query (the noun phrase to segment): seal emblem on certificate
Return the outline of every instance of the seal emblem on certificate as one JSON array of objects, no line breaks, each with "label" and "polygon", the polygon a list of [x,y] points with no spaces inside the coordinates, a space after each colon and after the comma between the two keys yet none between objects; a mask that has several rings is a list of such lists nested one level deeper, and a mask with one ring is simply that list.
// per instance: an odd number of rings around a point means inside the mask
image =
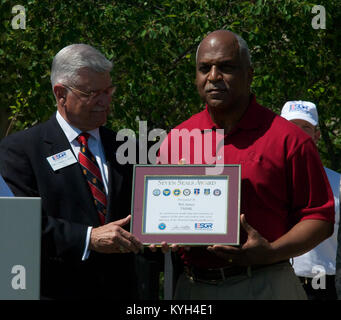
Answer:
[{"label": "seal emblem on certificate", "polygon": [[215,243],[234,245],[239,245],[240,186],[240,165],[222,165],[222,169],[219,174],[206,174],[208,165],[135,165],[134,168],[131,231],[135,235],[146,245],[153,244],[159,244],[163,241],[185,245],[207,245]]}]

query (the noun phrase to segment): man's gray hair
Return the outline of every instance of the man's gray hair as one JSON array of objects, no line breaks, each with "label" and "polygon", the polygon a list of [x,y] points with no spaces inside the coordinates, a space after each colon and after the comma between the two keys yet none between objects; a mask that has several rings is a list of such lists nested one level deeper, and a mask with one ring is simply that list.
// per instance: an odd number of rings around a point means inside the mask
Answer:
[{"label": "man's gray hair", "polygon": [[[252,65],[250,52],[248,46],[246,42],[242,37],[235,33],[231,31],[228,32],[230,32],[236,37],[239,47],[239,54],[241,58],[247,62],[247,66],[245,67],[249,67]],[[198,54],[200,46],[202,42],[203,41],[201,41],[197,48],[196,55],[196,61],[197,63]],[[227,29],[226,31],[228,31]]]},{"label": "man's gray hair", "polygon": [[73,85],[78,75],[78,71],[82,68],[88,68],[94,71],[99,72],[110,72],[113,66],[112,62],[111,62],[100,52],[96,49],[89,45],[85,44],[72,44],[60,50],[53,59],[51,71],[51,79],[52,89],[57,83],[61,83],[67,85]]}]

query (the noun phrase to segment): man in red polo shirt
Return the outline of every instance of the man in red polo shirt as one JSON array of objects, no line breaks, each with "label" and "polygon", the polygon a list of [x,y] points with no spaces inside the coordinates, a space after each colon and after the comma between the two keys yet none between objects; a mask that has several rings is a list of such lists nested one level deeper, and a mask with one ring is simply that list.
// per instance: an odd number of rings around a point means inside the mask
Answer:
[{"label": "man in red polo shirt", "polygon": [[[160,151],[160,163],[207,163],[207,149],[217,146],[213,151],[216,161],[228,164],[241,164],[241,246],[237,247],[220,245],[214,245],[207,247],[193,247],[188,250],[181,248],[179,252],[185,271],[178,279],[175,295],[175,299],[306,299],[305,294],[288,261],[293,257],[306,252],[331,235],[333,231],[333,196],[313,141],[298,128],[257,103],[255,97],[250,91],[253,74],[250,58],[246,42],[234,33],[224,30],[219,30],[209,34],[199,45],[197,53],[196,82],[199,94],[206,104],[206,108],[172,130],[162,145]],[[180,134],[179,140],[175,145],[172,136],[185,128],[192,134],[192,139],[183,139]],[[206,141],[211,141],[213,145],[207,148]],[[173,245],[173,249],[178,249],[177,245]]]}]

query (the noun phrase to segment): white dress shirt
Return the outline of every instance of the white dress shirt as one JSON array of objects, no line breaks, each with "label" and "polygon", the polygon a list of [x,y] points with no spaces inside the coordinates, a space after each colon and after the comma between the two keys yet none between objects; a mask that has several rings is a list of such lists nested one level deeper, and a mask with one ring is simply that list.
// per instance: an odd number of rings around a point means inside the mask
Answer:
[{"label": "white dress shirt", "polygon": [[333,235],[322,242],[310,251],[300,256],[294,258],[294,262],[293,267],[297,276],[301,277],[314,278],[319,271],[316,271],[322,266],[326,275],[335,275],[336,271],[336,257],[338,242],[337,238],[340,218],[340,193],[341,175],[331,169],[325,168],[328,179],[334,195],[335,213],[335,222]]},{"label": "white dress shirt", "polygon": [[[108,195],[108,169],[104,152],[103,146],[100,138],[99,129],[98,128],[86,132],[90,134],[88,141],[88,147],[92,153],[95,157],[101,173],[104,186],[105,187],[106,195]],[[80,149],[80,145],[77,140],[78,135],[82,133],[81,130],[71,125],[62,117],[57,110],[56,117],[57,121],[65,134],[76,157],[77,160]],[[82,260],[86,260],[88,257],[90,252],[88,248],[90,240],[90,234],[93,226],[89,226],[87,232],[85,247],[82,258]]]}]

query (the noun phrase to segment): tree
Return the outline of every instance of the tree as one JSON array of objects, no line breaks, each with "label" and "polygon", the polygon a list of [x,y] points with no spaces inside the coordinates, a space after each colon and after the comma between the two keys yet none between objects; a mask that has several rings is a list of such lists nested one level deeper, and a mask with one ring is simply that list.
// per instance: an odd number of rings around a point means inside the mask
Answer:
[{"label": "tree", "polygon": [[138,119],[147,120],[149,128],[162,128],[168,130],[203,108],[194,84],[196,47],[206,34],[217,29],[228,29],[239,34],[248,42],[254,64],[255,74],[252,89],[261,103],[278,113],[285,102],[292,99],[303,99],[313,101],[318,105],[322,140],[319,146],[324,164],[336,170],[341,170],[341,149],[340,124],[341,114],[339,93],[340,85],[340,32],[341,10],[336,0],[320,1],[326,12],[326,29],[314,29],[311,22],[317,14],[312,12],[313,4],[307,1],[289,0],[282,1],[268,0],[240,1],[205,0],[115,1],[27,1],[25,5],[26,13],[26,29],[12,29],[11,22],[14,16],[11,11],[14,2],[5,0],[1,4],[1,35],[0,64],[1,68],[0,83],[1,118],[10,113],[11,131],[22,129],[47,119],[55,110],[49,77],[52,58],[61,48],[69,44],[83,42],[95,46],[114,62],[113,81],[117,86],[113,111],[108,125],[115,129],[126,127],[138,131]]}]

